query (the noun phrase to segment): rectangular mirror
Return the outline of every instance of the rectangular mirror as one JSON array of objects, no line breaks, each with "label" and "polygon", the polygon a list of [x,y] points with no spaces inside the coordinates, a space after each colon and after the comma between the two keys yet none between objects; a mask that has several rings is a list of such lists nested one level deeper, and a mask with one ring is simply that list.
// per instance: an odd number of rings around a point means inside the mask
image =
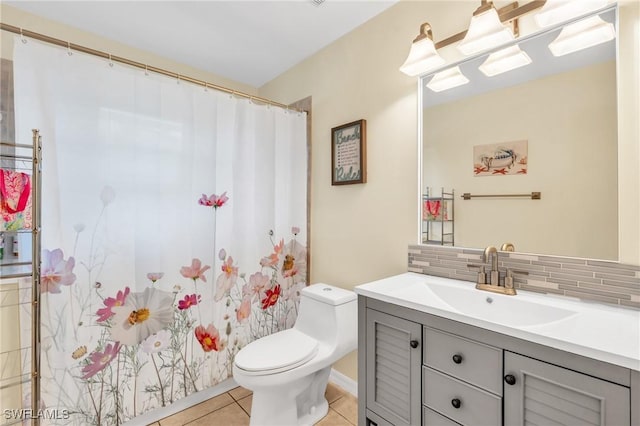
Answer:
[{"label": "rectangular mirror", "polygon": [[[430,238],[463,247],[482,247],[511,242],[519,252],[618,260],[618,134],[616,68],[616,40],[559,57],[553,56],[548,46],[563,29],[556,27],[517,40],[517,44],[532,59],[529,65],[488,78],[479,69],[491,52],[468,58],[447,67],[458,65],[470,83],[437,93],[426,87],[435,74],[421,77],[422,122],[421,209],[421,243],[426,243],[427,230]],[[433,203],[428,204],[425,194],[440,194],[443,188],[445,192],[455,191],[453,206],[448,209],[450,224],[442,223],[440,230],[454,235],[440,239],[432,224]],[[484,195],[504,195],[527,194],[541,192],[540,200],[523,197],[495,197],[463,199],[461,194]],[[617,26],[616,7],[610,7],[598,14],[602,19]]]}]

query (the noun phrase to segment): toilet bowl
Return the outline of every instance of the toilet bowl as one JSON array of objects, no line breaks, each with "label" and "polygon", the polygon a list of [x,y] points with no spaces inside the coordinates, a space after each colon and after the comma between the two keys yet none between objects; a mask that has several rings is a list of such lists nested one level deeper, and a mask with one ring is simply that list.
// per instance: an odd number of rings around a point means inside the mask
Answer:
[{"label": "toilet bowl", "polygon": [[293,328],[264,337],[249,344],[236,354],[233,367],[233,379],[241,386],[253,391],[250,425],[258,426],[293,426],[314,424],[327,414],[328,404],[324,396],[332,363],[357,348],[357,297],[353,292],[323,284],[315,284],[302,289],[298,316]]}]

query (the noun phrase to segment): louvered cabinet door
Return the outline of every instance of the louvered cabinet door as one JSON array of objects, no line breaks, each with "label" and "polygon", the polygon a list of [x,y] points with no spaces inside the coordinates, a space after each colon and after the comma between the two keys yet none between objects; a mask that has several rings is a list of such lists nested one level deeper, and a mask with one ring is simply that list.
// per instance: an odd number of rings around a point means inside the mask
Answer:
[{"label": "louvered cabinet door", "polygon": [[504,416],[504,426],[529,426],[540,425],[549,426],[564,425],[587,426],[595,425],[606,426],[630,426],[630,392],[629,388],[540,361],[505,351]]},{"label": "louvered cabinet door", "polygon": [[366,396],[367,408],[394,425],[421,425],[421,339],[422,325],[373,310],[367,308],[367,320],[366,368],[367,374]]}]

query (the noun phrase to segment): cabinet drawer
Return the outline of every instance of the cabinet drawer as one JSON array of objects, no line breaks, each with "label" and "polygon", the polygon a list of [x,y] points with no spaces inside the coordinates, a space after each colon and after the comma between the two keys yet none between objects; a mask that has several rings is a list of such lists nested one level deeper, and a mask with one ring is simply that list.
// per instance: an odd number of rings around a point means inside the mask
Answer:
[{"label": "cabinet drawer", "polygon": [[[428,407],[464,425],[475,426],[496,426],[502,424],[502,402],[500,397],[434,370],[423,366],[423,403]],[[456,401],[460,402],[458,408],[453,405]]]},{"label": "cabinet drawer", "polygon": [[460,426],[460,424],[453,421],[428,408],[429,407],[423,407],[423,419],[422,426]]},{"label": "cabinet drawer", "polygon": [[490,391],[498,395],[502,395],[502,350],[424,326],[423,348],[424,352],[424,364],[428,366]]}]

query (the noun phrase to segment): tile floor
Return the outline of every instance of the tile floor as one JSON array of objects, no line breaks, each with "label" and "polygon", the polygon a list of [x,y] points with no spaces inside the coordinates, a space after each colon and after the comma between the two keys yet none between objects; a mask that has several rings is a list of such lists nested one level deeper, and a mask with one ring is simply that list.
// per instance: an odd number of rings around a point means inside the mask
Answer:
[{"label": "tile floor", "polygon": [[[251,407],[252,395],[250,391],[241,387],[238,387],[229,391],[152,424],[149,426],[180,426],[184,425],[195,426],[203,425],[212,426],[234,426],[249,425],[249,415]],[[350,426],[357,425],[357,399],[349,393],[329,382],[325,395],[330,406],[328,413],[316,426]]]}]

